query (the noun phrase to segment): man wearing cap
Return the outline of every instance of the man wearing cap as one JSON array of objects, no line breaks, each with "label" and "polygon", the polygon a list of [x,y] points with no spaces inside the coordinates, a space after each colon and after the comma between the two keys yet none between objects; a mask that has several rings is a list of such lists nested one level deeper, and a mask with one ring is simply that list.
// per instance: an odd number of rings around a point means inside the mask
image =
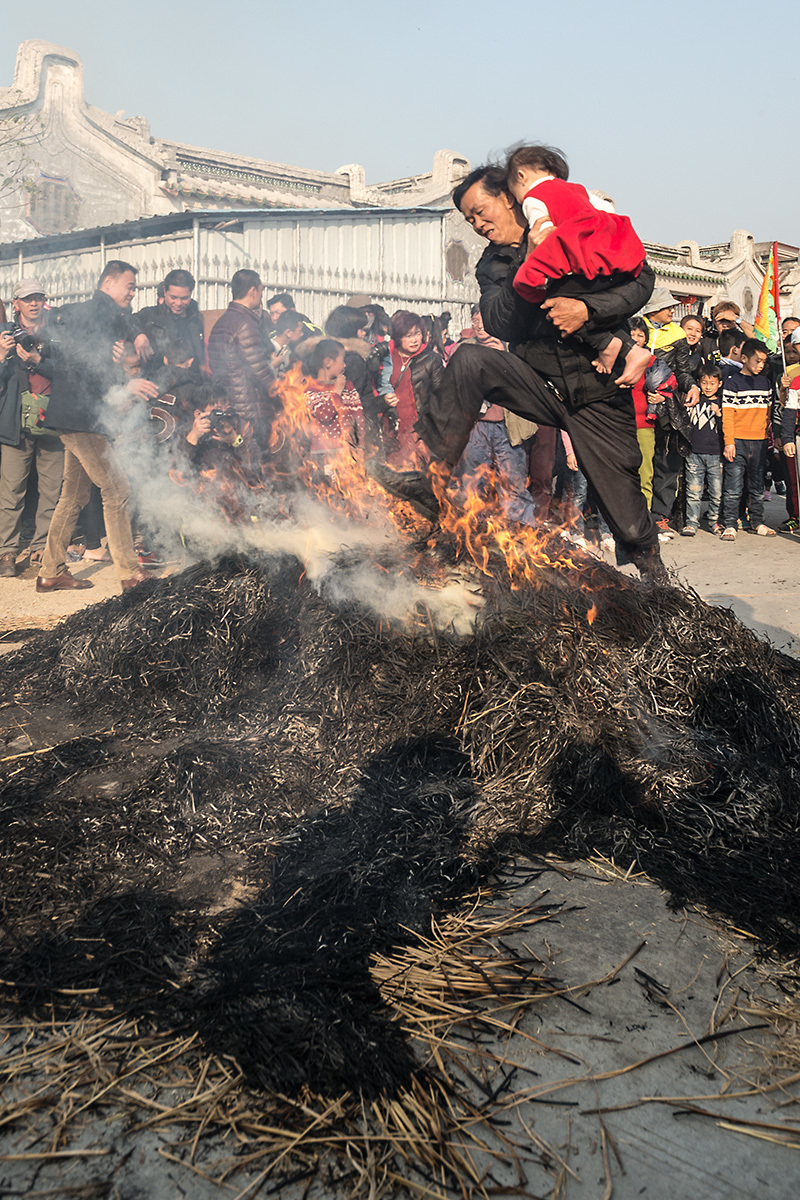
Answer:
[{"label": "man wearing cap", "polygon": [[[647,347],[657,356],[665,360],[675,376],[680,391],[686,392],[695,383],[689,367],[689,349],[684,330],[673,318],[678,301],[667,288],[661,287],[655,289],[643,312],[643,318],[649,332]],[[678,476],[684,460],[680,452],[678,432],[671,423],[665,407],[662,403],[656,425],[651,510],[657,524],[661,541],[669,541],[674,534],[671,524],[671,516],[677,493]]]},{"label": "man wearing cap", "polygon": [[12,577],[16,574],[22,514],[30,474],[35,460],[38,479],[38,497],[34,534],[29,549],[30,564],[40,565],[52,516],[58,501],[62,483],[64,448],[58,436],[28,433],[22,426],[22,400],[25,393],[49,398],[51,375],[48,341],[53,318],[45,308],[46,290],[36,278],[24,278],[13,289],[14,328],[2,336],[0,347],[0,439],[3,448],[0,457],[0,577]]},{"label": "man wearing cap", "polygon": [[654,289],[650,299],[641,313],[650,333],[648,340],[648,348],[657,353],[672,346],[677,342],[685,339],[685,333],[679,324],[673,320],[674,310],[679,303],[667,288],[662,287]]}]

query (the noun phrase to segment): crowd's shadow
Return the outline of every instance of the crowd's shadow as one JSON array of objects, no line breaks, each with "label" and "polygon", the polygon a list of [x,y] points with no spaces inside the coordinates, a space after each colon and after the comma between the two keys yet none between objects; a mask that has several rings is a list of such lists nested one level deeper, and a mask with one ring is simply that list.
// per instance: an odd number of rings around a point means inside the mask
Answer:
[{"label": "crowd's shadow", "polygon": [[235,1057],[251,1083],[293,1094],[305,1084],[325,1093],[359,1088],[366,1096],[394,1089],[408,1079],[414,1062],[407,1040],[387,1011],[369,971],[370,954],[406,942],[414,931],[429,932],[431,913],[474,886],[477,871],[461,856],[477,797],[467,761],[452,739],[432,737],[394,746],[371,759],[350,806],[309,819],[277,845],[264,888],[249,905],[226,916],[206,949],[209,926],[201,913],[187,914],[179,897],[153,886],[128,889],[96,900],[77,922],[0,956],[2,978],[18,983],[20,1006],[31,1011],[65,1003],[78,992],[85,1008],[110,1004],[127,1013],[148,1016],[163,1026],[198,1030],[210,1051]]}]

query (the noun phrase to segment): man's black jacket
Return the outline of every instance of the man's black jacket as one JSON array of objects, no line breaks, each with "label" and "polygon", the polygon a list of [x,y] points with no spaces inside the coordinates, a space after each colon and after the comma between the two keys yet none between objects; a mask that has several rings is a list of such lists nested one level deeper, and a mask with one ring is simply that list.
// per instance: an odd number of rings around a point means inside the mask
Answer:
[{"label": "man's black jacket", "polygon": [[[134,315],[131,322],[138,332],[146,333],[155,354],[144,373],[153,380],[165,391],[184,382],[201,382],[205,356],[203,320],[196,302],[191,300],[184,317],[175,317],[165,304],[144,308]],[[177,365],[191,359],[195,360],[188,369],[178,370]]]},{"label": "man's black jacket", "polygon": [[113,387],[125,385],[125,374],[113,361],[114,342],[125,340],[129,329],[127,314],[104,292],[96,291],[90,300],[62,308],[58,315],[58,324],[51,343],[52,367],[52,385],[45,423],[47,428],[68,432],[105,432],[106,396]]}]

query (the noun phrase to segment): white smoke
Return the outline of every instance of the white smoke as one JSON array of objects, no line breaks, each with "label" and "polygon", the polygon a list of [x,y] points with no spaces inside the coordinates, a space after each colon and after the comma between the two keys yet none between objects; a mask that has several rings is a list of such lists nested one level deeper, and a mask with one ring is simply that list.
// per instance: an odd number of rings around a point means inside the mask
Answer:
[{"label": "white smoke", "polygon": [[[233,524],[219,507],[213,482],[198,494],[198,477],[180,449],[180,429],[171,440],[157,445],[150,434],[145,405],[133,402],[125,389],[115,389],[107,395],[109,429],[131,483],[133,511],[156,543],[193,561],[234,553],[253,556],[290,555],[303,564],[308,582],[334,606],[354,605],[392,624],[469,636],[474,630],[483,599],[475,585],[455,577],[440,587],[423,585],[408,567],[408,547],[386,513],[375,507],[366,521],[347,520],[299,489],[288,499],[240,487],[240,498],[256,515]],[[170,468],[178,468],[185,480],[185,487],[170,478]]]}]

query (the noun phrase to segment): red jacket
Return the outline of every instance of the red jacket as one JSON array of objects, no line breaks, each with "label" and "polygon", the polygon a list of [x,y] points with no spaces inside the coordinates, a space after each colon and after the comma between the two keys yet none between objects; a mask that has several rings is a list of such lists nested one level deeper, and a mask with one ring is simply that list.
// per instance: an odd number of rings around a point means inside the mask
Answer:
[{"label": "red jacket", "polygon": [[629,218],[595,208],[584,186],[556,179],[545,179],[538,184],[526,195],[545,205],[555,227],[527,257],[517,272],[513,287],[524,298],[535,303],[540,302],[546,282],[572,273],[590,279],[620,273],[639,274],[646,258],[644,247],[634,230]]}]

